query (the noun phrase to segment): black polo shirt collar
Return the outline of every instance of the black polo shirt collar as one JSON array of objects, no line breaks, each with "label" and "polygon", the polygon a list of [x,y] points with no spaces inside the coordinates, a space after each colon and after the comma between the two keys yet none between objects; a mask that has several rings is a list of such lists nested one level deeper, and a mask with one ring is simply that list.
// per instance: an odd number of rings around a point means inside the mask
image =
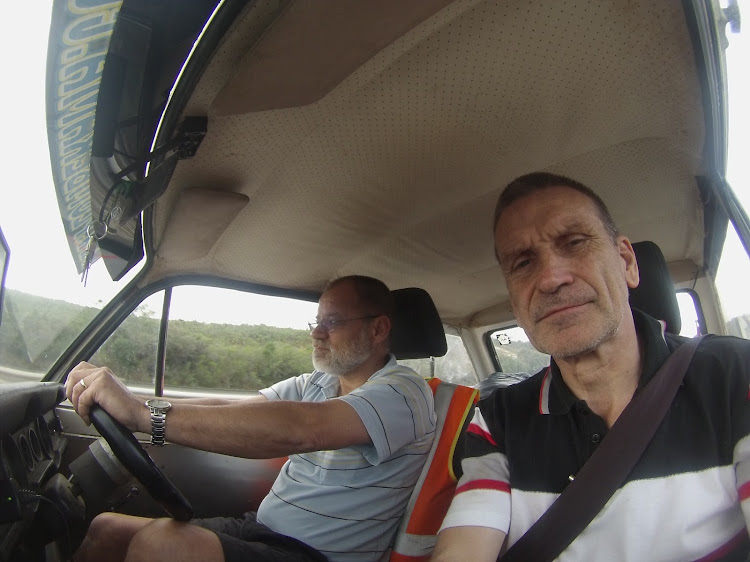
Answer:
[{"label": "black polo shirt collar", "polygon": [[[664,335],[664,324],[636,309],[631,309],[633,315],[636,331],[644,348],[644,359],[642,371],[638,387],[639,391],[651,379],[670,354]],[[551,360],[550,366],[544,374],[539,397],[539,413],[544,414],[553,414],[558,415],[567,414],[576,403],[581,402],[570,390],[565,383],[555,362]]]}]

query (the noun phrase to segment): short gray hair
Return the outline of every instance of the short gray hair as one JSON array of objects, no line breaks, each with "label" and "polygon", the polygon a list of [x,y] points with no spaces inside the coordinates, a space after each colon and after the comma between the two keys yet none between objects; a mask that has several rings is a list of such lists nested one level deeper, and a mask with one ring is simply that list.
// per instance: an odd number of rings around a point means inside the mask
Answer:
[{"label": "short gray hair", "polygon": [[385,315],[392,319],[394,307],[393,297],[391,292],[385,283],[376,278],[360,275],[350,275],[337,278],[329,282],[325,287],[324,291],[344,283],[352,283],[353,286],[362,305],[367,308],[367,312],[371,314]]},{"label": "short gray hair", "polygon": [[564,176],[543,172],[535,172],[518,177],[508,184],[499,197],[496,205],[493,222],[493,234],[496,229],[501,215],[512,203],[537,191],[558,186],[568,187],[581,193],[587,197],[596,205],[600,219],[610,238],[614,241],[620,234],[619,230],[603,200],[591,189],[583,184]]}]

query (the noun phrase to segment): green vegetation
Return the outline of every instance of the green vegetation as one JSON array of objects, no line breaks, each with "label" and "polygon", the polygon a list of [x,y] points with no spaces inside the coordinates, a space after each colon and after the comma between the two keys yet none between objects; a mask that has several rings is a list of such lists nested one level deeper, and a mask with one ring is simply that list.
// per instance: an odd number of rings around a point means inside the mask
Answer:
[{"label": "green vegetation", "polygon": [[94,317],[99,311],[92,307],[84,307],[66,302],[38,297],[8,288],[5,296],[2,320],[0,327],[0,365],[27,371],[43,373],[47,371],[62,352]]},{"label": "green vegetation", "polygon": [[[193,321],[174,320],[169,322],[166,364],[165,387],[174,387],[232,390],[257,390],[289,377],[311,371],[311,343],[308,331],[255,325],[205,324]],[[30,295],[11,290],[7,294],[5,312],[0,330],[0,365],[23,370],[45,372],[98,310]],[[155,367],[159,320],[135,311],[118,328],[90,360],[94,364],[107,365],[124,380],[133,384],[152,384]]]}]

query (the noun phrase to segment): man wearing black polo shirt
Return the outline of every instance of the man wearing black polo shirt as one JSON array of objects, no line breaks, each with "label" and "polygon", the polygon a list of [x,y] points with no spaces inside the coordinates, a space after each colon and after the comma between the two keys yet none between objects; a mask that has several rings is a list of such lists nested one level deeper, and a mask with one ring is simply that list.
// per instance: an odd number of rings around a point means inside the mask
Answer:
[{"label": "man wearing black polo shirt", "polygon": [[[495,249],[508,287],[514,314],[535,347],[553,357],[549,368],[514,386],[499,389],[479,404],[467,433],[462,459],[463,472],[450,509],[441,528],[434,560],[493,561],[515,543],[555,501],[604,437],[637,391],[642,388],[684,339],[664,333],[660,322],[628,306],[628,288],[639,285],[638,267],[630,241],[620,234],[602,200],[584,185],[561,176],[540,173],[519,177],[502,192],[495,211]],[[745,559],[750,550],[746,522],[750,517],[750,342],[738,338],[709,336],[702,341],[668,412],[636,467],[598,515],[558,558],[562,560],[652,560]]]}]

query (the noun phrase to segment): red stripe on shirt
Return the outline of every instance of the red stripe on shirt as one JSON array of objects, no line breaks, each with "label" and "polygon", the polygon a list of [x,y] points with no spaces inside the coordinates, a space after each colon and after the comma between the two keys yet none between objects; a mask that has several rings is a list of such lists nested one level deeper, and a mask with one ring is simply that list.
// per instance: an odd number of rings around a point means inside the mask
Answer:
[{"label": "red stripe on shirt", "polygon": [[490,433],[486,431],[476,424],[472,423],[467,427],[467,433],[471,433],[483,438],[496,447],[498,445]]},{"label": "red stripe on shirt", "polygon": [[455,495],[465,492],[477,489],[486,489],[499,491],[507,493],[510,493],[510,487],[508,483],[497,480],[487,479],[478,479],[466,483],[458,487],[455,492]]},{"label": "red stripe on shirt", "polygon": [[697,562],[707,562],[722,559],[744,543],[748,536],[747,530],[744,529],[729,541],[714,551],[696,561]]},{"label": "red stripe on shirt", "polygon": [[744,501],[746,499],[750,498],[750,482],[746,482],[738,488],[738,493],[740,500],[740,501]]}]

